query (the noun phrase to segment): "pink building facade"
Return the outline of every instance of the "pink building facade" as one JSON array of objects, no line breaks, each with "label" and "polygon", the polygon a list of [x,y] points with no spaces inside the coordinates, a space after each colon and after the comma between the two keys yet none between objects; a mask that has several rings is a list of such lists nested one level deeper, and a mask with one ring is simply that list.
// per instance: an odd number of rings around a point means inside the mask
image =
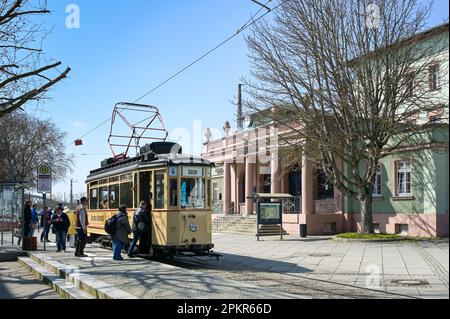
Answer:
[{"label": "pink building facade", "polygon": [[282,135],[291,133],[291,131],[267,125],[256,129],[249,129],[225,136],[221,139],[205,143],[202,157],[214,162],[216,166],[212,173],[212,192],[213,210],[215,214],[239,214],[244,216],[257,213],[253,197],[254,193],[290,194],[295,198],[286,209],[283,218],[283,227],[289,234],[299,234],[299,224],[308,224],[308,234],[330,234],[351,230],[346,226],[343,208],[343,196],[339,190],[327,182],[325,176],[307,156],[303,156],[303,164],[295,166],[285,164],[278,148],[278,140]]}]

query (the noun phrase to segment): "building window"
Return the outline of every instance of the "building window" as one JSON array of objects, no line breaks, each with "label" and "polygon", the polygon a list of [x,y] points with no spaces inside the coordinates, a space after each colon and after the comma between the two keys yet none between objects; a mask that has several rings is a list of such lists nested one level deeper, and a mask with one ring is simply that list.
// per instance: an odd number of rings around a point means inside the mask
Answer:
[{"label": "building window", "polygon": [[441,123],[442,121],[443,113],[443,109],[439,109],[432,111],[428,112],[428,118],[429,122],[434,124],[435,123]]},{"label": "building window", "polygon": [[326,222],[324,226],[324,233],[329,234],[336,234],[337,230],[337,224],[334,222]]},{"label": "building window", "polygon": [[380,225],[381,224],[377,223],[372,224],[374,225],[374,231],[376,234],[380,234]]},{"label": "building window", "polygon": [[415,74],[414,72],[410,72],[406,74],[405,86],[406,92],[406,97],[412,97],[414,93],[415,85]]},{"label": "building window", "polygon": [[317,192],[317,199],[320,200],[330,200],[334,199],[334,184],[330,183],[326,175],[322,170],[318,170],[317,187],[318,185]]},{"label": "building window", "polygon": [[397,195],[402,197],[403,196],[410,196],[412,195],[411,180],[412,166],[412,162],[408,160],[404,161],[401,161],[397,162]]},{"label": "building window", "polygon": [[438,90],[439,88],[439,66],[440,65],[436,64],[429,67],[429,86],[431,91]]},{"label": "building window", "polygon": [[382,195],[382,173],[381,164],[378,164],[373,191],[373,197],[381,197]]},{"label": "building window", "polygon": [[409,232],[408,225],[409,224],[395,224],[395,232],[397,235],[408,236],[408,230]]}]

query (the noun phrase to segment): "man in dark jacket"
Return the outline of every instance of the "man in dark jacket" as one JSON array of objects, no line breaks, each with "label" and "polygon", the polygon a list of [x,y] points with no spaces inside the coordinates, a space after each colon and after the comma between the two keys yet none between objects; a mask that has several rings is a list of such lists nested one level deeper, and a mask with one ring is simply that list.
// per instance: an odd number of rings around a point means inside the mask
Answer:
[{"label": "man in dark jacket", "polygon": [[128,239],[128,235],[132,232],[127,213],[127,206],[121,206],[115,216],[116,220],[116,228],[115,233],[111,235],[113,243],[113,260],[124,260],[121,256],[121,252],[124,246],[128,244],[129,240]]},{"label": "man in dark jacket", "polygon": [[152,226],[151,209],[151,205],[147,205],[145,209],[142,214],[142,220],[145,226],[145,228],[142,233],[139,240],[140,244],[139,245],[139,253],[145,255],[152,255],[152,249],[151,251],[152,243],[151,241],[152,237]]},{"label": "man in dark jacket", "polygon": [[46,242],[51,242],[48,237],[50,232],[51,223],[51,219],[53,214],[50,208],[45,207],[42,212],[41,215],[41,223],[42,227],[44,227],[43,231],[41,234],[41,239],[40,237],[41,242],[43,242],[45,238]]},{"label": "man in dark jacket", "polygon": [[[133,240],[130,246],[128,251],[128,255],[130,258],[134,257],[134,252],[136,245],[140,238],[142,234],[146,231],[147,225],[145,224],[144,217],[143,217],[146,211],[147,207],[147,202],[144,201],[140,203],[140,208],[134,212],[132,227],[133,236]],[[142,244],[142,240],[141,238],[140,247]]]},{"label": "man in dark jacket", "polygon": [[54,228],[56,233],[57,247],[57,252],[61,252],[62,251],[66,252],[66,240],[68,229],[70,226],[70,221],[68,216],[63,211],[63,205],[59,204],[55,211],[55,212],[52,217],[51,222]]},{"label": "man in dark jacket", "polygon": [[24,237],[28,237],[30,236],[32,219],[31,207],[32,203],[31,201],[26,201],[24,211]]}]

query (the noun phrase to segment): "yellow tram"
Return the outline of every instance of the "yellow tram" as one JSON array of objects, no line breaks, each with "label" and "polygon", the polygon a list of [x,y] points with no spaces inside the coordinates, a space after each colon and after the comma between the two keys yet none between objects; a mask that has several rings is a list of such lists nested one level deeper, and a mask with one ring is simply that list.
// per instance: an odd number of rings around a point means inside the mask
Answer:
[{"label": "yellow tram", "polygon": [[134,211],[138,208],[141,201],[146,201],[151,204],[152,224],[152,245],[154,253],[159,256],[164,256],[190,252],[197,254],[210,254],[213,247],[211,224],[211,200],[209,194],[212,163],[197,157],[181,155],[181,148],[177,143],[157,142],[146,146],[147,152],[136,157],[115,162],[111,159],[102,162],[102,168],[91,171],[86,181],[89,200],[88,215],[89,220],[88,235],[91,241],[106,238],[107,234],[104,230],[105,221],[118,211],[119,205],[126,205],[128,209],[128,214],[131,224]]}]

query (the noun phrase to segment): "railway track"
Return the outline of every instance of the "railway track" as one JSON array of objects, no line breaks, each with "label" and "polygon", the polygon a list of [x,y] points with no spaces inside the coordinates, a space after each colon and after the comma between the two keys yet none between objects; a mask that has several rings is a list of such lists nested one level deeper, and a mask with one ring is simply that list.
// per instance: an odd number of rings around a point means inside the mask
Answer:
[{"label": "railway track", "polygon": [[[226,262],[220,261],[223,266],[210,265],[211,259],[201,259],[196,257],[182,258],[176,257],[173,259],[165,259],[151,260],[174,266],[198,271],[232,280],[245,282],[260,287],[290,294],[297,295],[299,299],[422,299],[417,297],[348,284],[342,283],[299,275],[282,273],[273,271],[263,271],[257,268],[240,266],[231,262]],[[107,246],[103,245],[99,246],[104,249],[111,249]]]},{"label": "railway track", "polygon": [[209,274],[220,276],[237,281],[241,281],[265,288],[297,295],[301,298],[322,299],[421,299],[412,296],[352,285],[298,275],[266,271],[250,267],[243,267],[228,262],[223,266],[209,265],[207,261],[194,258],[188,260],[184,259],[176,258],[173,260],[165,260],[160,262],[184,268],[205,272]]}]

